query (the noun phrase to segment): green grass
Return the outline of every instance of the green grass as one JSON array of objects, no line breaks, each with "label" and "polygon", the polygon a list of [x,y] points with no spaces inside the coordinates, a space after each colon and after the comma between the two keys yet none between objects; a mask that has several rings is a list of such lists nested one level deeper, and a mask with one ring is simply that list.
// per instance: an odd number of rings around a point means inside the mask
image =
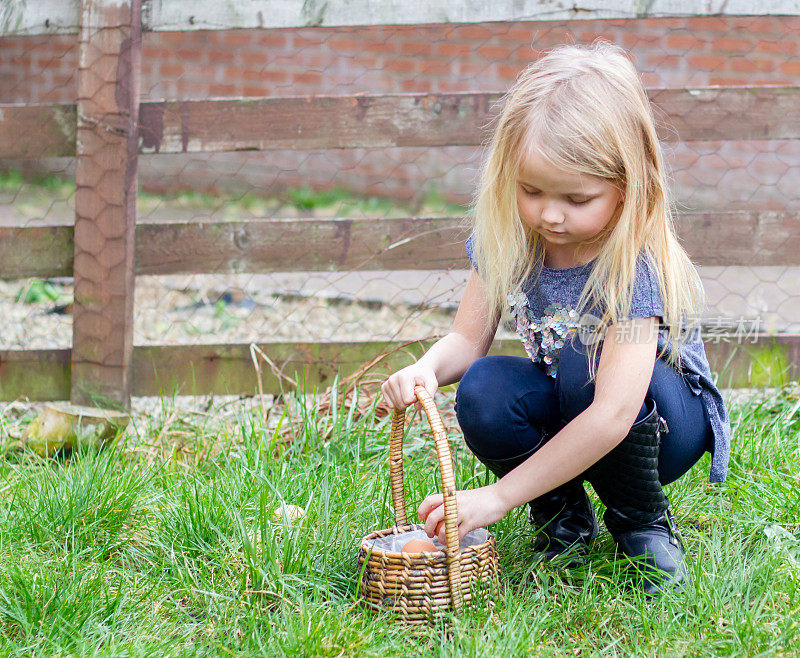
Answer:
[{"label": "green grass", "polygon": [[[800,469],[798,397],[787,390],[730,406],[736,440],[728,483],[721,486],[707,483],[708,456],[668,491],[688,549],[693,586],[649,606],[634,588],[606,533],[600,536],[585,566],[570,573],[537,564],[524,509],[517,509],[492,528],[498,542],[502,572],[494,613],[481,608],[427,628],[407,628],[391,613],[366,610],[357,597],[357,546],[362,535],[391,524],[387,455],[388,422],[368,416],[357,420],[344,407],[322,416],[311,399],[298,398],[290,420],[295,441],[276,456],[276,434],[255,411],[181,416],[167,399],[164,413],[136,419],[134,432],[114,448],[50,461],[6,448],[0,458],[0,655],[145,655],[474,656],[497,655],[766,655],[799,652],[800,572]],[[414,510],[424,495],[438,488],[435,452],[423,426],[414,425],[405,443],[408,508]],[[485,471],[452,436],[458,487],[485,483]],[[7,448],[28,420],[6,412],[0,418],[0,445]],[[283,502],[305,507],[306,517],[294,525],[273,513]]]},{"label": "green grass", "polygon": [[[412,215],[425,216],[460,216],[467,212],[467,207],[448,202],[433,185],[414,203],[405,203],[384,197],[363,197],[341,188],[317,189],[305,185],[298,188],[289,188],[278,195],[264,196],[253,192],[208,194],[189,190],[168,194],[154,194],[140,189],[137,196],[138,215],[145,217],[154,212],[164,212],[169,209],[177,211],[210,211],[222,213],[225,218],[302,216],[328,217],[400,217]],[[53,212],[66,213],[65,220],[72,218],[68,207],[63,204],[54,209],[54,200],[74,204],[75,180],[56,176],[40,175],[25,177],[15,168],[0,171],[0,200],[28,219],[49,218]]]}]

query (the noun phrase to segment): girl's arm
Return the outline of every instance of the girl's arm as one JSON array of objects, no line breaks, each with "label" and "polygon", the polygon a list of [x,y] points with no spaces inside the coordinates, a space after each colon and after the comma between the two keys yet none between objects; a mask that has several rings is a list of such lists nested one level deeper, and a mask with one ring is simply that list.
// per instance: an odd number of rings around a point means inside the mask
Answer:
[{"label": "girl's arm", "polygon": [[415,385],[419,384],[425,387],[429,394],[433,395],[439,386],[458,381],[473,362],[487,353],[495,334],[499,320],[497,316],[489,317],[486,289],[480,278],[473,269],[465,289],[450,332],[434,344],[416,363],[393,374],[382,385],[383,396],[393,408],[404,409],[416,399],[413,390]]},{"label": "girl's arm", "polygon": [[[590,406],[570,422],[532,456],[497,482],[489,486],[457,493],[460,537],[471,530],[498,521],[510,510],[535,498],[576,477],[618,445],[628,433],[642,405],[652,376],[657,346],[658,317],[631,320],[621,328],[614,324],[607,330],[598,365],[594,400]],[[444,542],[444,526],[438,527],[444,516],[441,493],[426,497],[419,509],[420,518],[425,520],[425,529],[430,537],[437,533]],[[625,336],[636,336],[637,340],[625,340]]]}]

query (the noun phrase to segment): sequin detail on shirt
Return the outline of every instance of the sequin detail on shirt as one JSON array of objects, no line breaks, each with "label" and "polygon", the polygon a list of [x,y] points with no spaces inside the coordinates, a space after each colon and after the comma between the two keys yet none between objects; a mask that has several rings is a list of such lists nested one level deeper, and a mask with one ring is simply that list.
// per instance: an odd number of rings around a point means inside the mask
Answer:
[{"label": "sequin detail on shirt", "polygon": [[547,374],[555,379],[558,366],[559,352],[566,342],[578,333],[581,323],[581,319],[577,311],[568,305],[557,303],[549,304],[544,310],[544,316],[537,319],[529,305],[527,296],[521,293],[516,296],[508,295],[511,316],[515,319],[516,330],[526,352],[534,363],[543,363]]}]

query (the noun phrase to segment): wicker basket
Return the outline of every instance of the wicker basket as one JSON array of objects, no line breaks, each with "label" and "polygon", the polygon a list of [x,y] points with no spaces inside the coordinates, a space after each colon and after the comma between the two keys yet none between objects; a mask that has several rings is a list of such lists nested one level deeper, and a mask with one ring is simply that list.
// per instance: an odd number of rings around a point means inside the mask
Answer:
[{"label": "wicker basket", "polygon": [[405,543],[401,540],[393,542],[396,536],[421,530],[423,525],[406,523],[402,457],[405,413],[394,410],[390,442],[390,476],[395,519],[395,527],[374,532],[362,539],[358,557],[362,577],[360,587],[362,595],[370,605],[380,608],[391,608],[401,613],[408,622],[422,622],[449,610],[458,611],[463,605],[471,603],[476,594],[485,593],[494,583],[498,575],[498,558],[494,539],[487,530],[472,531],[459,545],[454,477],[450,451],[441,419],[433,401],[423,387],[417,385],[415,393],[426,414],[432,430],[438,455],[444,495],[446,548],[437,552],[403,553],[397,548],[384,548],[391,543]]}]

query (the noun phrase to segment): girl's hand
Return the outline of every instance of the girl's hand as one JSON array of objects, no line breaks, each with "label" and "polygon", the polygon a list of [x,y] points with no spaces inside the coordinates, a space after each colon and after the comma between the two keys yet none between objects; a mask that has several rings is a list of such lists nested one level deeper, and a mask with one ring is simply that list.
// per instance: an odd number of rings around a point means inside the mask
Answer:
[{"label": "girl's hand", "polygon": [[381,389],[384,398],[393,409],[405,410],[412,403],[417,401],[414,392],[414,387],[421,384],[433,398],[438,388],[438,383],[436,375],[432,368],[419,363],[415,363],[394,373],[382,384]]},{"label": "girl's hand", "polygon": [[[481,488],[457,491],[456,496],[458,515],[459,542],[471,530],[489,525],[498,521],[504,517],[508,510],[497,492],[495,485],[490,485]],[[421,504],[418,511],[420,520],[425,523],[425,530],[427,535],[432,538],[436,536],[442,544],[446,544],[444,516],[444,503],[442,494],[432,494],[425,498]]]}]

